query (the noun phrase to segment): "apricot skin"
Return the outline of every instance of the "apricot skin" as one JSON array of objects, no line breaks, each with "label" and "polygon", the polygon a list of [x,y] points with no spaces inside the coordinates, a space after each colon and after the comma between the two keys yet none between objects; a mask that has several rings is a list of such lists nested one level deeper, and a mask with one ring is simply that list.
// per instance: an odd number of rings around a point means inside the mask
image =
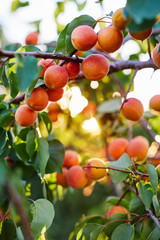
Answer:
[{"label": "apricot skin", "polygon": [[89,119],[95,115],[97,110],[97,107],[95,103],[91,101],[89,101],[87,106],[82,110],[82,115],[87,119]]},{"label": "apricot skin", "polygon": [[25,41],[26,45],[36,45],[38,41],[38,39],[39,33],[37,32],[32,32],[30,33],[26,36]]},{"label": "apricot skin", "polygon": [[60,66],[55,65],[53,66],[52,66],[48,68],[47,69],[44,74],[44,82],[47,87],[51,89],[58,89],[62,88],[67,84],[69,77],[67,72],[64,68]]},{"label": "apricot skin", "polygon": [[55,102],[51,102],[48,106],[47,111],[48,109],[48,114],[52,122],[56,122],[58,119],[58,117],[60,109],[59,105]]},{"label": "apricot skin", "polygon": [[43,68],[41,72],[40,77],[43,77],[45,72],[47,68],[51,66],[56,65],[56,64],[53,59],[41,59],[40,61],[39,59],[38,66],[42,66]]},{"label": "apricot skin", "polygon": [[114,52],[120,48],[123,42],[123,35],[121,31],[116,28],[112,26],[108,26],[101,29],[98,33],[98,42],[102,49],[107,52],[110,53]]},{"label": "apricot skin", "polygon": [[46,108],[48,104],[48,95],[44,89],[40,87],[36,88],[32,91],[30,96],[28,99],[27,94],[26,92],[25,97],[25,101],[28,106],[33,110],[36,111],[40,111]]},{"label": "apricot skin", "polygon": [[[104,161],[100,159],[96,158],[92,158],[94,159],[91,159],[87,162],[85,170],[88,177],[94,180],[97,180],[102,178],[106,176],[106,168],[105,168],[106,166]],[[86,168],[89,166],[96,166],[94,167]],[[103,168],[95,168],[97,167],[105,167]]]},{"label": "apricot skin", "polygon": [[86,78],[93,81],[98,81],[104,78],[107,73],[109,72],[109,68],[110,66],[108,61],[103,55],[97,54],[94,54],[90,55],[83,60],[81,67],[83,73]]},{"label": "apricot skin", "polygon": [[156,111],[160,111],[160,95],[155,95],[150,99],[149,104],[150,109],[152,109]]},{"label": "apricot skin", "polygon": [[57,101],[61,99],[63,95],[64,91],[63,88],[61,89],[56,89],[58,90],[51,89],[47,89],[46,91],[48,95],[49,101]]},{"label": "apricot skin", "polygon": [[66,149],[65,154],[63,165],[69,167],[73,166],[74,165],[79,165],[80,158],[78,153],[76,151],[72,150],[67,150]]},{"label": "apricot skin", "polygon": [[152,28],[145,30],[140,32],[134,33],[129,32],[129,33],[134,39],[143,41],[144,40],[150,37],[150,36],[152,32]]},{"label": "apricot skin", "polygon": [[82,188],[86,185],[87,181],[87,178],[85,172],[81,166],[75,165],[77,166],[73,166],[68,170],[67,175],[67,181],[68,185],[76,189],[78,189]]},{"label": "apricot skin", "polygon": [[129,21],[131,19],[127,18],[127,20],[123,15],[123,8],[120,8],[118,9],[113,13],[112,18],[112,25],[119,30],[125,30],[126,26],[126,25]]},{"label": "apricot skin", "polygon": [[128,145],[128,140],[124,138],[117,138],[113,140],[108,146],[108,151],[109,155],[115,159],[116,160],[122,156],[125,152]]},{"label": "apricot skin", "polygon": [[15,113],[15,121],[21,126],[26,126],[24,127],[30,126],[36,122],[37,117],[37,113],[38,112],[34,111],[26,105],[22,105],[19,107],[18,108]]},{"label": "apricot skin", "polygon": [[62,169],[62,173],[57,173],[59,172],[56,173],[57,183],[58,184],[64,187],[65,188],[69,187],[68,186],[66,175],[67,175],[68,169],[64,167]]},{"label": "apricot skin", "polygon": [[108,219],[111,215],[119,213],[125,214],[129,214],[128,213],[127,209],[122,206],[117,206],[119,205],[111,207],[107,213],[107,217]]},{"label": "apricot skin", "polygon": [[153,61],[158,68],[160,68],[160,52],[158,52],[159,44],[156,44],[156,45],[153,51]]},{"label": "apricot skin", "polygon": [[76,78],[79,74],[80,70],[80,64],[75,62],[67,62],[69,63],[65,63],[61,66],[66,69],[68,73],[70,79]]},{"label": "apricot skin", "polygon": [[123,114],[126,119],[134,121],[138,121],[142,116],[144,111],[143,106],[140,100],[139,100],[135,98],[128,98],[124,103],[121,109],[122,114]]},{"label": "apricot skin", "polygon": [[72,43],[75,48],[76,49],[82,51],[87,51],[89,50],[96,44],[97,40],[97,35],[94,30],[90,26],[86,25],[82,25],[77,27],[72,31],[71,38]]}]

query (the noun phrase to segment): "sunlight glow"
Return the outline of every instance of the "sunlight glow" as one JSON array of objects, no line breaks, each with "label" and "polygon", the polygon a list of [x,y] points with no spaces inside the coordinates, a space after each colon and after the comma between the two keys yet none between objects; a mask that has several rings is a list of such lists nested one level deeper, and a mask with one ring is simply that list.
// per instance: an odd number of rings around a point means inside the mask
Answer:
[{"label": "sunlight glow", "polygon": [[94,135],[98,135],[102,132],[101,131],[100,127],[97,121],[94,117],[90,118],[89,120],[85,120],[82,125],[82,127],[85,131]]}]

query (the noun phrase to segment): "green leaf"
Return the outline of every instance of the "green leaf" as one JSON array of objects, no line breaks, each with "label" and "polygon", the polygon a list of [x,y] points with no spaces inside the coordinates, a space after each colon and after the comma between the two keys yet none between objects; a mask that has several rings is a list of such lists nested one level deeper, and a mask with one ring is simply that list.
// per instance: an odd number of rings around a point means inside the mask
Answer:
[{"label": "green leaf", "polygon": [[66,25],[66,26],[60,34],[57,41],[56,51],[59,51],[65,49],[65,44],[66,36],[69,24]]},{"label": "green leaf", "polygon": [[29,5],[29,2],[28,1],[22,2],[18,0],[14,0],[11,5],[11,12],[15,12],[18,8],[25,7]]},{"label": "green leaf", "polygon": [[132,213],[133,212],[137,214],[141,215],[145,213],[146,213],[146,211],[144,207],[144,205],[136,195],[134,198],[133,197],[130,203],[129,213],[130,211]]},{"label": "green leaf", "polygon": [[[116,205],[118,203],[119,199],[119,197],[114,196],[110,196],[108,198],[107,196],[106,202],[108,203],[112,203],[110,204]],[[121,205],[126,208],[129,208],[129,202],[124,199],[121,200]]]},{"label": "green leaf", "polygon": [[14,121],[14,118],[13,113],[17,110],[13,108],[11,109],[9,109],[1,111],[0,116],[0,127],[5,127],[10,126],[12,125]]},{"label": "green leaf", "polygon": [[6,131],[2,128],[0,128],[0,150],[4,148],[5,145],[7,140],[7,136]]},{"label": "green leaf", "polygon": [[156,195],[154,195],[153,198],[152,203],[153,201],[153,205],[155,212],[156,216],[159,217],[160,215],[160,205],[158,199]]},{"label": "green leaf", "polygon": [[28,132],[26,140],[26,151],[31,159],[32,159],[33,156],[36,150],[36,135],[35,130],[32,130]]},{"label": "green leaf", "polygon": [[91,232],[90,236],[90,240],[97,240],[99,235],[102,231],[104,227],[105,226],[101,225],[100,226],[95,229],[95,230]]},{"label": "green leaf", "polygon": [[[110,162],[109,166],[112,167],[119,169],[125,170],[130,166],[132,166],[131,161],[128,155],[126,153],[124,154],[116,161],[114,161]],[[119,171],[113,170],[109,170],[109,171],[112,181],[116,183],[121,182],[126,179],[129,173],[127,173]]]},{"label": "green leaf", "polygon": [[38,150],[39,164],[40,172],[42,176],[43,177],[45,173],[45,169],[49,158],[49,146],[47,141],[45,140],[47,139],[42,138],[38,138]]},{"label": "green leaf", "polygon": [[55,214],[53,205],[47,200],[45,199],[38,199],[31,205],[31,209],[33,216],[33,218],[31,224],[31,228],[35,237],[35,239],[39,239],[37,238],[40,237],[41,233],[47,232],[46,231],[51,225]]},{"label": "green leaf", "polygon": [[100,233],[103,227],[102,225],[95,223],[90,223],[86,225],[82,228],[82,234],[80,239],[84,239],[83,238],[84,235],[86,240],[87,239],[93,240],[98,239],[94,237],[96,237],[94,234],[94,233],[98,236]]},{"label": "green leaf", "polygon": [[40,115],[42,118],[46,126],[48,133],[50,134],[52,130],[52,123],[49,116],[46,112],[42,112]]},{"label": "green leaf", "polygon": [[4,162],[3,164],[1,160],[0,165],[0,194],[1,198],[3,196],[1,195],[2,193],[4,198],[4,196],[3,189],[4,191],[3,187],[5,182],[6,182],[7,176],[6,165],[5,167]]},{"label": "green leaf", "polygon": [[15,224],[12,219],[7,219],[3,221],[2,226],[0,237],[0,239],[10,240],[13,239],[13,240],[16,239],[16,229]]},{"label": "green leaf", "polygon": [[123,239],[127,240],[131,240],[133,234],[134,228],[132,225],[125,223],[117,227],[114,231],[112,235],[111,240],[125,240]]},{"label": "green leaf", "polygon": [[25,240],[21,229],[19,226],[17,229],[17,239],[20,240]]},{"label": "green leaf", "polygon": [[159,240],[160,235],[160,231],[156,226],[154,229],[148,237],[147,240]]},{"label": "green leaf", "polygon": [[23,161],[28,161],[29,160],[29,156],[26,150],[26,143],[21,143],[15,142],[13,145],[14,148],[16,152]]},{"label": "green leaf", "polygon": [[143,185],[142,184],[140,181],[139,186],[139,191],[145,206],[145,209],[148,210],[149,210],[152,202],[153,195],[153,191],[150,190],[151,186],[149,184]]},{"label": "green leaf", "polygon": [[9,80],[10,92],[11,97],[13,97],[13,98],[17,96],[15,95],[17,95],[19,91],[18,90],[17,82],[16,71],[17,67],[16,69],[16,64],[13,62],[12,62],[6,66],[5,67],[5,72],[8,79]]},{"label": "green leaf", "polygon": [[149,178],[153,189],[155,192],[158,186],[158,176],[157,172],[155,168],[152,164],[148,164],[147,167],[147,171],[149,175]]},{"label": "green leaf", "polygon": [[120,108],[122,103],[120,98],[113,98],[111,99],[107,101],[106,101],[99,105],[97,111],[100,113],[112,113],[117,112]]},{"label": "green leaf", "polygon": [[155,19],[147,20],[145,19],[141,24],[137,24],[134,20],[129,21],[128,25],[127,25],[130,32],[134,33],[136,32],[140,32],[150,28],[154,25]]},{"label": "green leaf", "polygon": [[40,52],[41,50],[37,47],[33,45],[29,45],[25,46],[21,46],[20,48],[18,48],[16,52],[19,52],[17,53],[22,52],[38,52],[36,51]]}]

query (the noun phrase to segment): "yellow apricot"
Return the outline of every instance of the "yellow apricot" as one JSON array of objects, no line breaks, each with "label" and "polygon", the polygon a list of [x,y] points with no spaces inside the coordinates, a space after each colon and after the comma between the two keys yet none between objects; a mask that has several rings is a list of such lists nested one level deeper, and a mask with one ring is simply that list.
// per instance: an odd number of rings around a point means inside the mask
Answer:
[{"label": "yellow apricot", "polygon": [[106,165],[104,161],[98,158],[92,158],[94,159],[90,159],[87,163],[85,169],[86,173],[88,177],[94,180],[97,180],[102,178],[106,176]]},{"label": "yellow apricot", "polygon": [[113,13],[112,18],[112,25],[118,29],[121,30],[125,30],[126,26],[126,25],[129,21],[130,19],[128,18],[126,19],[123,14],[123,8],[120,8],[118,9]]}]

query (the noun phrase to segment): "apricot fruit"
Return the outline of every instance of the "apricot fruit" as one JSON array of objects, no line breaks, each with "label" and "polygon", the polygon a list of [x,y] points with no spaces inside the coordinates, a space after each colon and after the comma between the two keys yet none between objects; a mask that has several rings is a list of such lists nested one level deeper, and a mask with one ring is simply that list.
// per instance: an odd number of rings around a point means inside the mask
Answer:
[{"label": "apricot fruit", "polygon": [[152,32],[152,28],[151,28],[144,30],[140,32],[135,33],[129,32],[129,33],[134,39],[143,41],[148,38],[149,38]]},{"label": "apricot fruit", "polygon": [[121,31],[116,28],[112,26],[108,26],[101,29],[98,33],[98,42],[102,49],[107,52],[109,53],[113,53],[114,52],[120,48],[123,42],[123,35]]},{"label": "apricot fruit", "polygon": [[60,111],[60,109],[59,105],[55,102],[51,102],[48,106],[47,111],[48,109],[48,114],[52,122],[56,122],[58,120],[58,116]]},{"label": "apricot fruit", "polygon": [[38,66],[42,66],[43,68],[40,74],[40,77],[43,77],[45,72],[47,68],[51,66],[56,65],[56,64],[53,59],[42,59],[38,61]]},{"label": "apricot fruit", "polygon": [[136,121],[140,120],[140,119],[143,115],[144,109],[142,104],[141,101],[135,98],[128,98],[123,104],[121,110],[121,111],[125,118],[129,120]]},{"label": "apricot fruit", "polygon": [[89,101],[87,105],[82,111],[82,115],[87,119],[89,119],[95,115],[97,110],[97,107],[95,103],[91,101]]},{"label": "apricot fruit", "polygon": [[111,142],[109,143],[108,148],[108,152],[110,156],[116,160],[120,158],[125,152],[128,145],[128,140],[124,138],[117,138],[115,139]]},{"label": "apricot fruit", "polygon": [[30,33],[26,36],[25,41],[26,45],[37,45],[38,41],[38,39],[39,33],[37,32],[32,32]]},{"label": "apricot fruit", "polygon": [[47,89],[46,91],[48,95],[49,101],[54,101],[52,102],[60,100],[63,96],[64,90],[63,88],[55,90],[53,89]]},{"label": "apricot fruit", "polygon": [[30,97],[27,97],[27,92],[25,95],[25,101],[28,106],[33,110],[36,111],[40,111],[46,108],[48,104],[48,99],[49,101],[48,95],[44,89],[40,87],[36,88],[35,88],[31,93]]},{"label": "apricot fruit", "polygon": [[75,62],[67,62],[69,63],[66,62],[61,66],[64,67],[67,71],[70,79],[76,78],[79,74],[80,70],[80,64]]},{"label": "apricot fruit", "polygon": [[58,89],[62,88],[67,84],[69,77],[67,71],[63,67],[56,65],[52,66],[51,66],[47,68],[44,74],[44,82],[47,87],[51,89]]},{"label": "apricot fruit", "polygon": [[87,181],[87,178],[85,172],[81,166],[77,165],[73,166],[68,170],[66,177],[67,175],[67,181],[68,185],[76,189],[78,189],[82,188],[86,185]]},{"label": "apricot fruit", "polygon": [[85,166],[86,175],[90,178],[94,180],[97,180],[102,178],[106,176],[106,165],[104,161],[98,158],[92,158],[94,159],[90,159]]},{"label": "apricot fruit", "polygon": [[66,149],[65,154],[63,165],[67,167],[70,167],[74,165],[79,165],[80,160],[80,156],[79,155],[76,151],[72,150],[67,150]]},{"label": "apricot fruit", "polygon": [[26,126],[24,127],[30,126],[36,122],[37,117],[37,113],[38,112],[34,111],[26,105],[22,105],[18,107],[15,113],[15,121],[21,126]]},{"label": "apricot fruit", "polygon": [[99,51],[104,52],[104,51],[99,44],[98,41],[97,42],[94,47],[95,49]]},{"label": "apricot fruit", "polygon": [[126,25],[129,21],[130,20],[129,18],[125,18],[123,14],[123,8],[120,8],[118,9],[113,13],[112,18],[112,25],[119,30],[125,30],[126,26]]},{"label": "apricot fruit", "polygon": [[149,147],[149,142],[145,137],[141,136],[138,136],[134,138],[128,143],[127,149],[126,147],[126,152],[129,156],[131,158],[135,158],[135,162],[137,163],[141,163],[144,162],[147,156],[148,151]]},{"label": "apricot fruit", "polygon": [[62,169],[62,173],[58,173],[57,171],[56,176],[57,180],[57,184],[63,186],[65,188],[69,187],[68,186],[66,175],[67,175],[68,169],[64,167]]},{"label": "apricot fruit", "polygon": [[152,55],[153,61],[158,68],[160,68],[160,52],[158,52],[159,44],[157,43],[153,51]]},{"label": "apricot fruit", "polygon": [[97,40],[97,35],[93,29],[93,28],[87,25],[81,25],[77,27],[72,31],[71,38],[72,45],[73,45],[75,49],[82,51],[87,51],[89,50],[96,44]]},{"label": "apricot fruit", "polygon": [[121,213],[124,214],[128,214],[128,212],[126,208],[122,206],[116,205],[118,206],[112,206],[107,213],[107,218],[111,217],[113,214]]},{"label": "apricot fruit", "polygon": [[97,54],[93,54],[88,56],[83,60],[81,67],[83,73],[86,78],[93,81],[98,81],[104,78],[106,74],[110,71],[109,70],[110,65],[108,61],[103,55]]},{"label": "apricot fruit", "polygon": [[149,104],[149,108],[155,110],[156,111],[160,111],[160,95],[155,95],[150,99]]}]

